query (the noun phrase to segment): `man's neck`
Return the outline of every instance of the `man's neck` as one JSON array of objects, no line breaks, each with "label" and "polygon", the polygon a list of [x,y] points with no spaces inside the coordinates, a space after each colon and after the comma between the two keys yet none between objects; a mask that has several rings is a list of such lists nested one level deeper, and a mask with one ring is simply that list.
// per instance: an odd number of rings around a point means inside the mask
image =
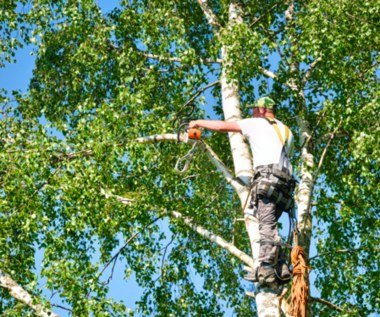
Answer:
[{"label": "man's neck", "polygon": [[265,116],[265,117],[274,119],[275,118],[274,114],[270,113],[266,113]]}]

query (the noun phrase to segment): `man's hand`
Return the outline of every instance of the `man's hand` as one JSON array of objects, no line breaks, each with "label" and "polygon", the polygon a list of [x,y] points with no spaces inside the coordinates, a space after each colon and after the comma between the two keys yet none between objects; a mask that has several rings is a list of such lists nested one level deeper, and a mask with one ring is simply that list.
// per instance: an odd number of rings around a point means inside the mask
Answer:
[{"label": "man's hand", "polygon": [[195,121],[191,121],[189,124],[189,128],[198,128],[199,127],[198,122],[198,120],[193,120]]}]

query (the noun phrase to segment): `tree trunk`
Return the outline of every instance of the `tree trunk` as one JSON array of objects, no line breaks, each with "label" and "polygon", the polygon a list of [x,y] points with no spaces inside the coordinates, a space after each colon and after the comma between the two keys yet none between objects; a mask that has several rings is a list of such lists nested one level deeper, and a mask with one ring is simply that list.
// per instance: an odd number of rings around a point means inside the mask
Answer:
[{"label": "tree trunk", "polygon": [[[229,133],[229,137],[235,170],[235,175],[244,182],[247,186],[246,190],[238,193],[242,207],[245,208],[244,212],[244,216],[246,227],[250,241],[254,262],[254,266],[258,266],[259,242],[259,227],[258,220],[246,211],[248,211],[246,204],[249,193],[249,179],[253,176],[252,159],[250,148],[244,140],[244,136],[239,133]],[[234,66],[230,64],[229,55],[229,47],[226,45],[222,47],[223,70],[221,81],[223,111],[225,120],[228,121],[240,120],[242,117],[240,106],[239,85],[237,80],[232,79],[229,75],[229,70]],[[255,298],[259,317],[271,316],[272,317],[280,317],[280,301],[277,292],[269,289],[257,288]],[[229,8],[229,28],[233,27],[234,24],[242,22],[240,9],[236,3],[232,2]]]}]

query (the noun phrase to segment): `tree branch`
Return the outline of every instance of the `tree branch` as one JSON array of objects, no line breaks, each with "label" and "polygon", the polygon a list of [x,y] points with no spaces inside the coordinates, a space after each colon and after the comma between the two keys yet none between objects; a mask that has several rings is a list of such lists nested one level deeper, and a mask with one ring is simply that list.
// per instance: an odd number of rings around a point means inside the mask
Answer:
[{"label": "tree branch", "polygon": [[213,28],[216,34],[219,35],[219,31],[221,27],[218,18],[213,11],[209,5],[207,0],[197,0],[205,16],[209,23]]},{"label": "tree branch", "polygon": [[367,69],[363,71],[359,72],[359,75],[362,77],[368,72],[373,69],[380,65],[380,58],[379,60],[375,60],[377,61],[373,64]]},{"label": "tree branch", "polygon": [[274,80],[277,80],[277,75],[270,71],[260,66],[259,69],[260,72],[264,75]]},{"label": "tree branch", "polygon": [[340,127],[342,123],[342,121],[340,121],[336,128],[334,130],[331,134],[330,138],[325,148],[324,149],[319,161],[318,165],[313,178],[313,181],[314,183],[318,175],[322,165],[325,157],[327,153],[328,148],[330,147],[331,143]]},{"label": "tree branch", "polygon": [[260,27],[265,34],[266,34],[268,38],[272,40],[272,42],[276,47],[277,51],[281,58],[281,60],[283,60],[286,65],[289,65],[279,45],[276,41],[276,36],[282,32],[286,29],[286,25],[282,28],[280,28],[275,31],[270,30],[260,26]]},{"label": "tree branch", "polygon": [[216,84],[220,84],[220,81],[218,80],[205,86],[196,92],[181,108],[178,112],[181,112],[183,108],[187,107],[190,104],[201,94],[208,89],[212,87],[218,85]]},{"label": "tree branch", "polygon": [[314,128],[308,136],[304,138],[303,142],[300,147],[301,149],[308,145],[308,143],[312,140],[315,133],[320,124],[325,117],[327,112],[323,111]]},{"label": "tree branch", "polygon": [[82,151],[67,153],[69,154],[63,153],[53,153],[54,157],[53,163],[61,162],[62,161],[66,160],[70,161],[75,159],[79,157],[88,157],[93,155],[93,151],[89,149],[87,149]]},{"label": "tree branch", "polygon": [[124,204],[127,205],[131,205],[135,200],[127,198],[112,194],[108,192],[106,192],[102,187],[101,189],[101,194],[105,196],[106,198],[113,197],[117,198],[120,201]]},{"label": "tree branch", "polygon": [[[159,220],[164,216],[162,215],[154,219],[148,224],[132,235],[124,244],[114,255],[105,265],[101,271],[100,271],[98,276],[100,277],[111,263],[116,261],[119,256],[121,253],[133,239],[134,239],[143,231]],[[120,196],[114,195],[109,195],[105,198],[113,197],[115,198],[123,204],[125,204],[128,199]],[[112,277],[112,271],[110,278],[109,276],[108,283]]]},{"label": "tree branch", "polygon": [[[178,57],[173,57],[158,55],[147,53],[141,52],[139,53],[148,58],[149,58],[161,61],[165,61],[174,62],[183,63],[182,59]],[[206,59],[198,59],[204,64],[220,64],[222,61],[219,59],[215,60],[208,58]]]},{"label": "tree branch", "polygon": [[305,86],[311,75],[313,71],[316,67],[318,63],[322,60],[322,57],[320,56],[312,63],[310,65],[308,69],[305,74],[304,78],[302,80],[302,85]]},{"label": "tree branch", "polygon": [[285,84],[294,92],[300,93],[299,87],[298,87],[296,78],[299,73],[299,63],[295,52],[299,52],[299,44],[296,36],[297,34],[294,25],[294,19],[295,5],[294,0],[288,0],[288,7],[285,11],[285,18],[286,24],[285,29],[289,36],[290,44],[289,42],[290,52],[290,58],[289,63],[290,77]]},{"label": "tree branch", "polygon": [[164,253],[161,260],[161,273],[157,278],[155,281],[156,282],[160,279],[162,278],[163,274],[163,270],[166,257],[166,254],[170,245],[172,244],[175,239],[176,235],[173,235],[169,243],[165,246],[164,251]]},{"label": "tree branch", "polygon": [[[151,143],[167,141],[177,141],[177,135],[175,134],[160,134],[162,135],[157,135],[144,137],[140,137],[134,140],[135,142],[140,143]],[[89,149],[87,149],[82,151],[67,153],[69,154],[63,153],[56,153],[55,156],[55,161],[60,162],[58,161],[71,160],[81,157],[89,157],[93,155],[94,154],[93,150]],[[128,140],[125,140],[125,142],[116,145],[120,147],[124,145]],[[181,141],[185,142],[185,138],[184,136],[180,136],[180,141]]]},{"label": "tree branch", "polygon": [[[183,63],[182,59],[180,57],[168,56],[159,55],[153,54],[139,50],[138,49],[137,53],[147,58],[153,59],[155,60],[171,62]],[[222,61],[219,59],[215,60],[210,58],[202,59],[202,57],[199,61],[204,64],[211,64],[215,63],[216,64],[220,64]],[[121,48],[117,46],[110,42],[108,44],[109,49],[112,50],[117,51],[121,51]],[[166,70],[162,70],[160,71],[164,71]]]},{"label": "tree branch", "polygon": [[195,223],[191,218],[187,217],[176,211],[172,211],[171,213],[175,218],[183,220],[185,224],[198,233],[202,236],[215,243],[226,250],[233,255],[252,268],[253,268],[254,264],[253,258],[237,248],[232,244],[228,242],[219,236],[209,231],[203,227]]},{"label": "tree branch", "polygon": [[276,2],[274,5],[273,5],[259,17],[254,19],[254,21],[248,26],[251,27],[252,27],[259,22],[265,17],[266,17],[266,15],[270,13],[281,3],[283,2],[281,1]]},{"label": "tree branch", "polygon": [[9,293],[12,297],[26,305],[31,308],[36,316],[47,317],[58,317],[60,316],[42,306],[41,304],[35,304],[35,301],[29,293],[19,285],[8,275],[4,271],[0,270],[0,287],[1,287],[9,291]]},{"label": "tree branch", "polygon": [[52,304],[53,307],[56,307],[63,310],[67,311],[72,312],[72,310],[68,308],[58,304]]},{"label": "tree branch", "polygon": [[356,249],[347,249],[335,250],[330,252],[326,252],[320,253],[314,256],[309,258],[309,261],[315,260],[316,258],[321,257],[327,255],[331,255],[335,253],[352,253],[360,251],[360,249],[358,248]]},{"label": "tree branch", "polygon": [[229,170],[220,159],[217,155],[207,143],[203,140],[201,140],[200,143],[201,148],[204,150],[209,158],[223,175],[228,183],[235,189],[237,193],[239,193],[246,190],[246,186],[240,182],[237,178],[235,178]]},{"label": "tree branch", "polygon": [[289,311],[289,304],[285,298],[285,296],[289,290],[289,288],[285,287],[284,287],[281,292],[279,296],[280,305],[282,312],[285,316],[286,317],[293,317],[288,313]]},{"label": "tree branch", "polygon": [[[178,141],[177,138],[177,134],[160,134],[156,135],[143,137],[140,137],[136,139],[135,138],[135,142],[140,143],[151,143],[169,141]],[[180,141],[185,142],[186,140],[185,135],[180,135]]]},{"label": "tree branch", "polygon": [[[223,175],[228,183],[239,193],[242,191],[246,190],[245,185],[241,183],[238,179],[233,176],[232,174],[209,145],[206,144],[204,140],[199,141],[199,146],[205,151],[207,155],[217,168]],[[163,134],[151,136],[141,137],[134,140],[134,142],[141,143],[151,143],[169,141],[178,141],[178,137],[177,134]],[[89,149],[84,151],[75,152],[67,154],[61,154],[58,156],[58,160],[62,160],[67,159],[71,160],[83,156],[89,156],[93,155],[93,151]],[[179,141],[190,143],[196,142],[198,141],[188,140],[185,134],[179,134]],[[118,144],[118,146],[123,146],[124,142],[123,144]],[[129,198],[128,203],[132,202]],[[103,191],[102,194],[107,195]]]},{"label": "tree branch", "polygon": [[335,310],[339,312],[344,312],[344,310],[340,307],[326,300],[320,298],[310,297],[310,301],[313,302],[317,302]]},{"label": "tree branch", "polygon": [[[165,210],[160,217],[158,217],[146,226],[149,226],[166,214],[170,216],[171,215],[176,218],[183,220],[185,224],[198,233],[209,240],[215,243],[229,252],[238,258],[243,262],[252,268],[254,264],[254,260],[248,255],[236,247],[219,236],[211,232],[199,225],[195,224],[192,219],[183,215],[179,212],[175,211],[167,211]],[[132,236],[125,244],[113,257],[107,264],[107,266],[119,255],[121,251],[140,231]],[[115,198],[125,205],[125,198],[119,196],[113,195],[111,196]],[[106,266],[101,272],[101,273],[105,271]],[[144,230],[145,228],[141,229]]]}]

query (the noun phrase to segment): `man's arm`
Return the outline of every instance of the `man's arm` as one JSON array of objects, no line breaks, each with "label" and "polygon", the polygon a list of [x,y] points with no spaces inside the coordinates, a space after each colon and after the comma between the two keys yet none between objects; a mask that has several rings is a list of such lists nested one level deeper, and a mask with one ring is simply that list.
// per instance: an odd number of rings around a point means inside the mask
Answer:
[{"label": "man's arm", "polygon": [[196,121],[191,121],[189,125],[189,128],[203,128],[214,131],[221,132],[242,132],[240,126],[236,123],[238,122],[230,122],[215,120],[194,120]]}]

